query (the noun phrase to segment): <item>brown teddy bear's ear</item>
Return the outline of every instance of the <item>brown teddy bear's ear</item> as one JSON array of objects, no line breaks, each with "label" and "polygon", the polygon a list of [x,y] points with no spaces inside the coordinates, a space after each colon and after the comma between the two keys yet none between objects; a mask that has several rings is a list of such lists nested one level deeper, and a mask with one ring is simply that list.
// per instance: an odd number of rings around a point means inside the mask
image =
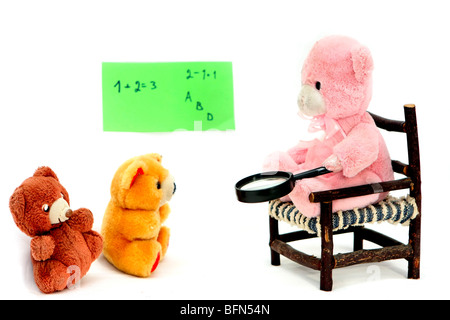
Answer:
[{"label": "brown teddy bear's ear", "polygon": [[9,205],[13,218],[17,226],[22,230],[23,230],[21,223],[24,219],[25,209],[25,199],[22,187],[17,187],[14,192],[10,198]]},{"label": "brown teddy bear's ear", "polygon": [[123,173],[121,183],[121,188],[124,189],[130,189],[139,175],[143,175],[147,170],[147,167],[145,163],[141,160],[134,160],[136,161],[131,162],[129,166],[127,167]]},{"label": "brown teddy bear's ear", "polygon": [[368,48],[364,46],[360,46],[352,51],[353,71],[354,69],[356,79],[360,82],[364,82],[370,75],[372,71],[374,66],[372,57],[370,52]]},{"label": "brown teddy bear's ear", "polygon": [[39,167],[35,172],[33,176],[36,177],[40,176],[45,177],[52,177],[58,181],[59,181],[57,176],[53,171],[52,169],[46,166],[42,166],[44,167]]}]

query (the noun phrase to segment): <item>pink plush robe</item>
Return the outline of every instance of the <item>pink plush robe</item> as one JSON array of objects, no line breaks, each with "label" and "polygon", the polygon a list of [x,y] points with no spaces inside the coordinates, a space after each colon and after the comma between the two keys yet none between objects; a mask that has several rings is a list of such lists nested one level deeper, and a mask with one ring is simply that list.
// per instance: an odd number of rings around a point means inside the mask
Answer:
[{"label": "pink plush robe", "polygon": [[[277,152],[269,156],[264,163],[264,170],[281,170],[296,173],[322,166],[324,161],[332,154],[337,155],[343,168],[341,172],[335,172],[314,178],[297,181],[295,189],[287,196],[280,200],[285,201],[292,201],[305,216],[312,217],[320,214],[319,204],[310,203],[309,194],[314,191],[319,191],[385,181],[394,179],[389,153],[382,137],[370,115],[366,112],[362,114],[336,120],[342,130],[338,130],[334,135],[322,141],[316,139],[308,142],[301,141],[298,145],[285,152]],[[383,193],[354,198],[337,200],[333,202],[333,211],[346,210],[365,206],[382,200],[387,195]]]}]

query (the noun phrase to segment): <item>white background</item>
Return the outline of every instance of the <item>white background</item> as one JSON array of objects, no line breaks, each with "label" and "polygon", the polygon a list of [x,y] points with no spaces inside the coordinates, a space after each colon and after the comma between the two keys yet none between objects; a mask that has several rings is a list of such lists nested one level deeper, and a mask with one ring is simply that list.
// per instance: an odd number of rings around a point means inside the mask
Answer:
[{"label": "white background", "polygon": [[[450,264],[447,241],[449,212],[445,192],[449,175],[447,122],[450,114],[447,96],[450,53],[448,35],[450,28],[445,1],[283,1],[78,1],[4,1],[0,6],[0,147],[1,153],[0,220],[0,298],[61,299],[244,299],[449,298],[447,269]],[[355,266],[334,271],[334,287],[331,293],[319,291],[319,273],[282,258],[281,267],[270,266],[267,204],[242,204],[235,200],[234,183],[243,177],[260,171],[263,157],[276,149],[285,150],[303,137],[305,124],[297,118],[296,98],[300,87],[300,71],[304,59],[315,41],[332,33],[354,37],[371,49],[375,64],[373,97],[369,111],[388,117],[402,119],[403,103],[417,104],[422,165],[423,199],[421,280],[406,280],[406,261],[397,261]],[[100,230],[103,214],[109,199],[110,182],[117,167],[128,158],[150,152],[162,153],[165,165],[176,178],[177,192],[171,202],[172,213],[166,224],[173,230],[167,257],[150,278],[138,278],[118,272],[101,255],[77,288],[50,295],[40,293],[33,281],[29,254],[29,238],[15,226],[8,207],[9,196],[38,166],[49,165],[70,193],[72,208],[87,207],[95,214],[94,230]],[[236,130],[223,132],[130,133],[102,132],[101,63],[105,61],[130,62],[229,61],[233,62]],[[374,226],[405,239],[407,229],[402,226]],[[335,238],[335,251],[350,249],[353,240],[342,236]],[[388,139],[390,152],[401,158],[407,156],[403,145]],[[316,241],[302,248],[315,254]]]}]

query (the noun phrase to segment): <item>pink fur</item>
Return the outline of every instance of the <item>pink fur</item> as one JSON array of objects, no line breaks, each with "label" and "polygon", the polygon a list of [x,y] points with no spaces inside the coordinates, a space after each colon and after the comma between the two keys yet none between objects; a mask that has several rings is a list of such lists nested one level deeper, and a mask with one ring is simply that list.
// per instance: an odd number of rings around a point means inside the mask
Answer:
[{"label": "pink fur", "polygon": [[[331,36],[318,41],[313,47],[304,64],[302,71],[302,84],[315,87],[318,80],[321,85],[319,91],[322,95],[326,108],[325,116],[334,120],[339,124],[342,134],[336,134],[322,141],[317,140],[306,142],[300,141],[297,145],[285,152],[275,152],[266,158],[263,166],[265,170],[282,170],[296,173],[324,165],[335,171],[323,176],[297,181],[296,186],[289,195],[280,200],[285,201],[292,201],[303,214],[309,217],[318,216],[320,212],[319,204],[310,203],[308,197],[311,192],[352,186],[369,183],[374,183],[393,179],[393,174],[390,157],[384,141],[372,118],[366,111],[372,95],[372,79],[373,61],[368,49],[351,38],[339,36]],[[333,211],[346,210],[365,206],[383,199],[387,194],[377,194],[356,198],[338,200],[333,202]]]}]

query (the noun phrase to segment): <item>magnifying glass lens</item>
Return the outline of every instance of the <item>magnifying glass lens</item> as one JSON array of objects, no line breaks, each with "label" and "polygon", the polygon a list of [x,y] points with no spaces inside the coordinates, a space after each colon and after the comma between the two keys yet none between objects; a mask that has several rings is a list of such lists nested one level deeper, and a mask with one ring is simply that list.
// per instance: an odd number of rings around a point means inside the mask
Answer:
[{"label": "magnifying glass lens", "polygon": [[252,181],[249,182],[241,187],[240,190],[247,191],[254,191],[259,190],[276,187],[277,186],[285,182],[288,178],[286,177],[265,177],[267,178],[262,178],[258,180]]},{"label": "magnifying glass lens", "polygon": [[287,194],[293,189],[295,182],[291,173],[278,171],[279,172],[269,172],[253,175],[243,179],[238,182],[235,187],[237,197],[239,201],[250,203],[267,201],[278,198]]}]

